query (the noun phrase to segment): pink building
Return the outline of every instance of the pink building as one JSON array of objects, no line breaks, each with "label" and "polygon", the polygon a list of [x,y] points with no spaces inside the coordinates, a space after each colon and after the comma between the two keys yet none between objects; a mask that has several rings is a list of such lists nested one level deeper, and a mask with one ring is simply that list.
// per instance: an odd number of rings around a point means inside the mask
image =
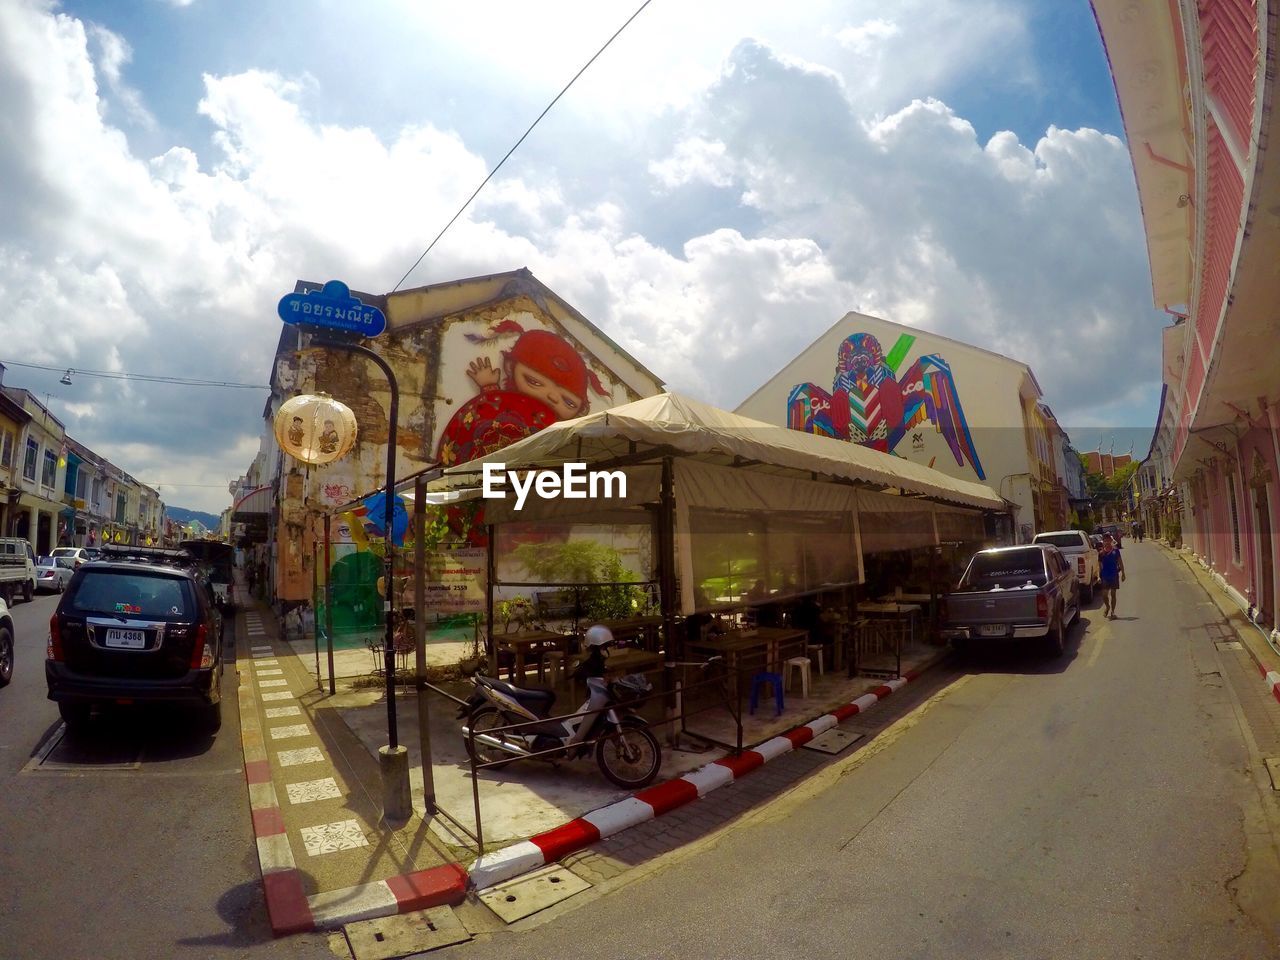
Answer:
[{"label": "pink building", "polygon": [[1165,391],[1156,433],[1146,465],[1155,474],[1155,494],[1170,505],[1162,534],[1192,551],[1276,642],[1277,548],[1276,520],[1280,505],[1277,481],[1280,375],[1276,362],[1280,291],[1276,268],[1280,242],[1280,146],[1269,142],[1275,85],[1276,4],[1264,0],[1092,0],[1110,63],[1134,166],[1148,244],[1155,303],[1176,317],[1163,341]]}]

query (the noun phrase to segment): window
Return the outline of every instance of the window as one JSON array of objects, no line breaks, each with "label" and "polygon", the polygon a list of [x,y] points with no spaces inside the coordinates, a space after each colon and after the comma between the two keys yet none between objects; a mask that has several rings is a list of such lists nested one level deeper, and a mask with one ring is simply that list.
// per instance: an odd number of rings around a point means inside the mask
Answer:
[{"label": "window", "polygon": [[53,487],[56,481],[57,463],[57,456],[51,451],[45,451],[43,461],[43,468],[41,481],[43,486],[48,487]]},{"label": "window", "polygon": [[88,475],[82,468],[78,473],[76,483],[76,490],[75,495],[77,499],[83,500],[87,500],[88,479]]},{"label": "window", "polygon": [[125,494],[121,493],[116,495],[116,512],[115,519],[117,523],[123,523],[125,520],[126,502],[126,498]]},{"label": "window", "polygon": [[12,431],[5,431],[1,440],[0,438],[0,467],[7,469],[11,467],[13,454],[14,437]]},{"label": "window", "polygon": [[34,483],[36,478],[36,467],[39,456],[39,443],[34,439],[28,437],[23,470],[23,477],[27,480]]},{"label": "window", "polygon": [[1238,511],[1238,507],[1235,478],[1227,476],[1227,482],[1232,538],[1232,554],[1234,563],[1238,564],[1242,563],[1240,529]]}]

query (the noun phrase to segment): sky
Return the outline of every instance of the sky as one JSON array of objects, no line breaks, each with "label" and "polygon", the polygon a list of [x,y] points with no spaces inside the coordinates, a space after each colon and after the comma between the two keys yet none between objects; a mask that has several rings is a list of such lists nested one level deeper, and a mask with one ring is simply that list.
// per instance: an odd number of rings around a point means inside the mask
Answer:
[{"label": "sky", "polygon": [[[811,0],[787,5],[765,0],[652,0],[558,102],[400,288],[526,267],[675,390],[731,410],[850,309],[966,341],[1028,362],[1076,446],[1145,454],[1160,395],[1159,330],[1169,318],[1154,306],[1133,172],[1101,43],[1088,0]],[[44,397],[72,435],[182,507],[220,512],[257,451],[279,323],[274,304],[300,280],[341,279],[354,289],[388,293],[542,110],[643,1],[271,0],[0,0],[0,355],[6,382]],[[249,388],[180,386],[77,374],[61,385],[64,369],[208,379]]]}]

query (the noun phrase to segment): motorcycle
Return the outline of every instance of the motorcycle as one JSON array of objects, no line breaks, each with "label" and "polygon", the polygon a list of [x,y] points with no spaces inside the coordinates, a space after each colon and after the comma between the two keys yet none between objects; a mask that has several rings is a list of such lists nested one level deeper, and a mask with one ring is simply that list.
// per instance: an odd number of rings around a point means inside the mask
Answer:
[{"label": "motorcycle", "polygon": [[[588,755],[594,745],[595,760],[604,776],[619,787],[632,790],[644,787],[655,779],[661,766],[661,746],[646,722],[630,705],[652,690],[652,685],[642,674],[631,675],[607,683],[608,705],[592,715],[586,714],[586,701],[575,716],[550,720],[556,694],[551,690],[518,687],[502,680],[475,674],[472,696],[459,710],[458,718],[467,717],[463,732],[469,754],[475,763],[491,764],[494,770],[503,767],[514,758],[526,757],[551,761],[572,760]],[[590,724],[582,736],[574,737],[582,723]],[[509,730],[504,727],[529,723]]]}]

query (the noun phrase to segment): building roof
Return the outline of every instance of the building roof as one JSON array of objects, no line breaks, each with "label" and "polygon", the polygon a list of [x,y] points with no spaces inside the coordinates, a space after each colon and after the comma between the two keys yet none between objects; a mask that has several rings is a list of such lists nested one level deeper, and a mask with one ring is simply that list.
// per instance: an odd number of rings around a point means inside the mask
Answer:
[{"label": "building roof", "polygon": [[[566,319],[585,326],[640,375],[653,383],[655,389],[662,389],[664,382],[619,345],[594,323],[538,279],[525,267],[513,271],[448,281],[380,295],[352,290],[350,294],[363,302],[381,309],[387,317],[388,331],[398,333],[411,330],[488,305],[526,295],[549,315],[558,320]],[[295,325],[284,324],[276,351],[277,355],[292,350],[297,337]],[[294,292],[305,293],[321,290],[324,283],[298,280]],[[276,371],[273,364],[271,384],[276,387]],[[264,415],[269,411],[271,402],[269,397]]]}]

